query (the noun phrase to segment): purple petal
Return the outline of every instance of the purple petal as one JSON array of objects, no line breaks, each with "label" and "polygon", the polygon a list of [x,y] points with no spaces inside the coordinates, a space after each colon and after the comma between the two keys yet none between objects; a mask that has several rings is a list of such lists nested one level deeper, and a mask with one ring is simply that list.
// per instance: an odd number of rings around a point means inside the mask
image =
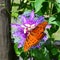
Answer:
[{"label": "purple petal", "polygon": [[13,36],[20,37],[20,32],[19,31],[15,31],[14,33],[13,31]]},{"label": "purple petal", "polygon": [[49,23],[46,27],[46,29],[50,29],[51,27],[51,25]]},{"label": "purple petal", "polygon": [[20,37],[22,33],[23,35],[24,33],[24,32],[22,28],[19,28],[11,34],[13,34],[13,36]]},{"label": "purple petal", "polygon": [[24,34],[24,29],[20,27],[20,28],[17,29],[18,32],[20,32],[20,34]]},{"label": "purple petal", "polygon": [[11,23],[11,27],[16,28],[20,27],[20,25],[19,24],[15,24]]},{"label": "purple petal", "polygon": [[30,19],[29,17],[30,20],[34,20],[34,10],[33,10],[30,15]]},{"label": "purple petal", "polygon": [[26,16],[22,16],[22,23],[23,25],[28,24],[33,24],[34,22],[34,20],[29,20],[31,19],[24,17]]},{"label": "purple petal", "polygon": [[26,16],[22,16],[21,19],[22,19],[22,23],[26,23],[27,21],[27,20]]},{"label": "purple petal", "polygon": [[36,44],[38,45],[32,47],[33,49],[42,47],[40,45],[40,43]]},{"label": "purple petal", "polygon": [[26,34],[22,33],[24,34],[20,34],[21,40],[19,41],[18,48],[22,47],[23,46],[27,36],[27,32]]},{"label": "purple petal", "polygon": [[44,17],[42,16],[40,16],[36,21],[36,25],[38,25],[38,24],[43,22],[44,21]]},{"label": "purple petal", "polygon": [[34,20],[30,20],[26,22],[31,25],[36,23],[35,22]]},{"label": "purple petal", "polygon": [[37,44],[36,48],[40,48],[41,47],[39,42],[38,45]]},{"label": "purple petal", "polygon": [[20,42],[18,45],[18,48],[21,48],[22,46],[22,44]]},{"label": "purple petal", "polygon": [[46,42],[48,38],[48,37],[45,33],[45,36],[43,38],[44,41]]},{"label": "purple petal", "polygon": [[20,42],[19,40],[18,48],[22,47],[23,46],[26,39],[25,38],[21,38]]},{"label": "purple petal", "polygon": [[25,34],[21,34],[22,39],[23,38],[27,38],[27,33]]},{"label": "purple petal", "polygon": [[21,48],[24,44],[24,40],[20,40],[19,45],[18,43],[18,48]]}]

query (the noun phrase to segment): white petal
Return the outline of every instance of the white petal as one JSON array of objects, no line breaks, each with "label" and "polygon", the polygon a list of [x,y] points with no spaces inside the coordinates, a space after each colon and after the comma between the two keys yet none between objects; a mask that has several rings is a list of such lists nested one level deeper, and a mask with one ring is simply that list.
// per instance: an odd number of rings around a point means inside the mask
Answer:
[{"label": "white petal", "polygon": [[25,28],[24,24],[23,26],[22,24],[21,27]]},{"label": "white petal", "polygon": [[31,27],[31,29],[35,28],[35,24],[32,24]]},{"label": "white petal", "polygon": [[32,28],[28,28],[28,31],[32,30],[30,29]]},{"label": "white petal", "polygon": [[25,26],[30,27],[30,24],[25,24]]},{"label": "white petal", "polygon": [[27,31],[26,27],[24,30],[24,33],[28,32]]}]

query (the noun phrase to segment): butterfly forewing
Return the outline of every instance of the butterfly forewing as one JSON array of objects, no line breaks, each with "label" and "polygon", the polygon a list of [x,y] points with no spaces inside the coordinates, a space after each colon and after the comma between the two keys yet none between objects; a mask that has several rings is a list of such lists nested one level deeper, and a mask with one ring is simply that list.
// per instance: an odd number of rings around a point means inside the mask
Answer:
[{"label": "butterfly forewing", "polygon": [[24,44],[24,50],[25,52],[29,50],[32,46],[34,46],[40,42],[40,41],[44,36],[44,32],[45,28],[48,23],[45,21],[40,24],[37,25],[39,26],[35,26],[37,27],[33,29],[27,37]]}]

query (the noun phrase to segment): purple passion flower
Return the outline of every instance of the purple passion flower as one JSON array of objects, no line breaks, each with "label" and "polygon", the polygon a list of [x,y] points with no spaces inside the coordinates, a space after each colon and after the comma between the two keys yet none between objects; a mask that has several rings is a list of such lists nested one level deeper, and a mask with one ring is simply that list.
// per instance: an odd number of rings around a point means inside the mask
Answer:
[{"label": "purple passion flower", "polygon": [[[20,48],[24,46],[25,39],[27,38],[27,36],[30,31],[31,30],[34,29],[39,24],[46,20],[44,20],[44,16],[39,16],[38,17],[34,15],[34,11],[30,12],[29,14],[26,14],[26,15],[23,14],[18,17],[18,20],[17,20],[18,22],[15,23],[11,23],[11,27],[12,27],[12,29],[15,29],[12,31],[12,36],[13,36],[13,38],[15,38],[15,40],[14,43],[18,43],[18,48]],[[42,38],[45,42],[48,38],[47,35],[45,34],[45,36]],[[37,46],[33,46],[33,48],[36,48],[36,47],[39,48],[40,47],[40,44],[37,45]],[[47,25],[46,28],[48,29],[49,28],[51,27],[51,25]],[[16,37],[18,37],[16,38]],[[17,39],[17,38],[19,38]],[[20,22],[20,23],[19,23]]]}]

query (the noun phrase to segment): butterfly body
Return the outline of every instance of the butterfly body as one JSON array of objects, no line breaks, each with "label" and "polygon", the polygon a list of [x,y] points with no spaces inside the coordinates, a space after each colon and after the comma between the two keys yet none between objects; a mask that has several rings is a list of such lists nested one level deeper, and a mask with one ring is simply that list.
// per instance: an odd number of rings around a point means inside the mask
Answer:
[{"label": "butterfly body", "polygon": [[43,22],[42,23],[37,25],[33,30],[31,30],[29,35],[28,35],[24,44],[24,51],[26,52],[27,51],[33,46],[37,45],[44,36],[44,32],[45,28],[48,23],[45,21]]}]

